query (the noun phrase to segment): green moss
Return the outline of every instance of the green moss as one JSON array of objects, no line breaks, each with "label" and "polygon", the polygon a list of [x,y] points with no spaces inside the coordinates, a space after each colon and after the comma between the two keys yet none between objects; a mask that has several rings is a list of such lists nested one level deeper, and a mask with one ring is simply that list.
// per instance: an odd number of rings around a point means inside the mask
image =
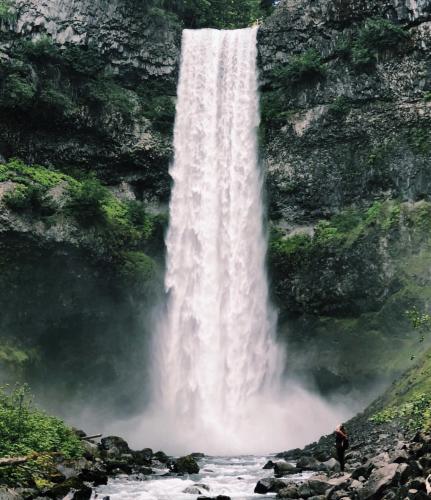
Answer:
[{"label": "green moss", "polygon": [[16,15],[14,7],[14,3],[10,0],[0,0],[0,24],[13,21],[16,17]]},{"label": "green moss", "polygon": [[122,274],[128,283],[135,283],[142,284],[153,281],[156,276],[156,270],[157,268],[154,260],[142,252],[136,251],[131,252],[126,252],[122,254],[124,259],[122,269]]},{"label": "green moss", "polygon": [[349,113],[351,107],[349,98],[345,96],[338,96],[329,106],[328,108],[329,112],[338,117],[341,117]]},{"label": "green moss", "polygon": [[305,52],[298,55],[292,56],[287,64],[276,67],[273,71],[273,77],[280,87],[286,88],[294,84],[309,81],[314,81],[323,78],[327,72],[321,56],[315,49],[310,49]]},{"label": "green moss", "polygon": [[130,117],[136,109],[136,103],[132,92],[122,87],[109,78],[104,77],[100,77],[87,83],[83,86],[85,98],[91,103],[107,109],[117,111],[126,117]]},{"label": "green moss", "polygon": [[350,37],[343,36],[339,38],[336,44],[334,52],[336,56],[349,59],[354,67],[361,70],[366,70],[372,67],[376,62],[376,55],[380,52],[388,50],[401,52],[406,48],[410,35],[399,26],[386,19],[380,18],[374,18],[366,21],[361,25],[357,32]]},{"label": "green moss", "polygon": [[357,44],[362,47],[372,51],[376,50],[399,49],[401,45],[407,41],[409,37],[408,33],[404,31],[401,27],[388,20],[380,18],[376,18],[367,20],[358,32],[357,40]]},{"label": "green moss", "polygon": [[411,129],[408,138],[409,142],[412,147],[413,151],[419,154],[424,155],[428,155],[431,150],[431,138],[430,131],[426,128],[422,128],[416,127]]},{"label": "green moss", "polygon": [[12,109],[29,109],[33,103],[36,95],[36,84],[28,77],[12,72],[6,76],[3,84],[0,88],[0,106]]}]

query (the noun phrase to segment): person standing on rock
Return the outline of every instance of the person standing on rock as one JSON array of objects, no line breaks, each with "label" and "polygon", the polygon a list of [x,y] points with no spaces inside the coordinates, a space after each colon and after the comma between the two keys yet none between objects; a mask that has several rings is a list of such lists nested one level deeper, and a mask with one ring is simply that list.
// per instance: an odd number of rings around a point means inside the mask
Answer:
[{"label": "person standing on rock", "polygon": [[335,433],[335,442],[338,460],[340,464],[341,471],[344,471],[345,459],[345,452],[348,448],[349,444],[348,439],[347,432],[344,426],[341,424],[336,427]]}]

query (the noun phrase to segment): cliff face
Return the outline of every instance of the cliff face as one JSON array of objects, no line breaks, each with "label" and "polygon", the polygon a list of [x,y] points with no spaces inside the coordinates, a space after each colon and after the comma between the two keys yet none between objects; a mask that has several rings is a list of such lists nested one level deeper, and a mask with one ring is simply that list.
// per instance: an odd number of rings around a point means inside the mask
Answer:
[{"label": "cliff face", "polygon": [[285,321],[282,330],[290,342],[291,366],[302,370],[305,363],[315,371],[317,383],[325,389],[366,385],[384,377],[390,379],[409,364],[410,354],[422,349],[406,318],[406,311],[415,303],[429,308],[429,273],[425,270],[430,245],[429,200],[431,192],[431,106],[430,102],[431,76],[431,5],[425,1],[286,1],[279,4],[275,14],[264,23],[259,32],[259,43],[262,85],[263,130],[272,234],[269,259],[276,298]]},{"label": "cliff face", "polygon": [[[169,197],[170,183],[167,172],[172,153],[172,129],[180,47],[181,26],[173,16],[133,0],[96,1],[88,0],[16,0],[11,18],[0,19],[0,158],[20,157],[28,164],[43,164],[56,170],[55,182],[41,183],[47,172],[22,169],[17,174],[0,164],[0,256],[2,309],[7,309],[0,348],[8,373],[15,367],[36,381],[56,380],[56,355],[65,360],[66,372],[53,384],[60,393],[85,397],[106,378],[106,388],[127,383],[141,390],[135,366],[141,365],[144,347],[135,349],[150,327],[150,299],[160,292],[160,277],[163,265],[163,206]],[[389,380],[409,365],[410,356],[422,348],[404,313],[414,304],[428,308],[431,295],[430,257],[431,123],[431,6],[427,0],[331,0],[284,0],[259,28],[262,112],[262,155],[266,173],[271,235],[269,257],[273,295],[280,310],[280,336],[289,343],[288,369],[294,374],[308,374],[324,392],[367,388],[376,382]],[[87,226],[68,206],[69,188],[94,171],[121,201],[119,205],[90,184],[80,194],[100,209],[99,219]],[[5,202],[6,193],[17,186],[54,197],[58,205],[46,214],[39,198],[17,211]],[[153,283],[150,295],[126,279],[138,272],[144,283]],[[158,270],[157,279],[147,274],[152,260]],[[62,180],[59,173],[71,174],[72,179]],[[128,406],[119,395],[118,406]],[[22,291],[13,284],[23,282]]]},{"label": "cliff face", "polygon": [[[36,0],[31,2],[17,1],[14,5],[12,19],[1,22],[0,58],[3,62],[4,101],[0,107],[2,122],[0,129],[0,154],[7,157],[18,156],[29,162],[52,165],[67,170],[77,167],[84,170],[96,170],[108,183],[117,184],[122,180],[131,181],[137,190],[142,190],[143,185],[157,197],[165,200],[169,197],[168,165],[171,155],[171,132],[174,113],[174,101],[180,49],[181,25],[173,18],[161,11],[144,7],[142,2],[122,0],[111,2]],[[27,85],[24,102],[22,98],[22,85],[17,87],[17,83]],[[14,104],[13,98],[17,93],[19,102]]]}]

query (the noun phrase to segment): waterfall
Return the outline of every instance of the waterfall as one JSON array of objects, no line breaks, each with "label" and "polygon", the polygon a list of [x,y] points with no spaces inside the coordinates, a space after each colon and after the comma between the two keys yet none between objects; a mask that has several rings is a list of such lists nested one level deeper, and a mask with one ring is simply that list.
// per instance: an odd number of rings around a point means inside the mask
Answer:
[{"label": "waterfall", "polygon": [[321,432],[321,425],[310,431],[304,415],[304,405],[310,405],[313,420],[321,409],[309,395],[294,385],[289,385],[289,399],[280,384],[285,355],[275,340],[276,315],[269,302],[267,278],[265,268],[266,240],[263,222],[262,178],[257,159],[257,131],[259,116],[256,58],[256,28],[229,31],[207,30],[184,30],[174,140],[175,156],[170,172],[173,182],[170,206],[170,224],[167,236],[167,267],[165,281],[167,304],[156,329],[153,353],[153,413],[142,423],[145,444],[180,453],[195,451],[215,453],[238,453],[281,450],[283,446],[300,444]]}]

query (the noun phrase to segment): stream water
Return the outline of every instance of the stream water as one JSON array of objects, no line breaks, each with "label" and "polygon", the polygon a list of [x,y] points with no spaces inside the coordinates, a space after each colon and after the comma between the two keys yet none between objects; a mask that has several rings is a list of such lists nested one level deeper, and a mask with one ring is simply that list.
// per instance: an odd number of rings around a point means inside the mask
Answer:
[{"label": "stream water", "polygon": [[[253,493],[257,482],[264,477],[273,476],[273,470],[263,470],[263,466],[272,457],[256,456],[239,456],[237,457],[207,457],[199,461],[201,469],[199,474],[181,477],[174,477],[152,476],[145,480],[131,479],[124,476],[109,482],[107,486],[99,487],[94,498],[103,499],[106,495],[112,500],[194,500],[200,495],[183,493],[186,488],[197,484],[203,484],[209,487],[209,491],[202,490],[204,495],[215,497],[219,495],[226,495],[236,500],[249,500],[264,497]],[[294,482],[307,477],[312,473],[304,473],[288,477]],[[275,494],[268,494],[263,498],[275,498]]]}]

